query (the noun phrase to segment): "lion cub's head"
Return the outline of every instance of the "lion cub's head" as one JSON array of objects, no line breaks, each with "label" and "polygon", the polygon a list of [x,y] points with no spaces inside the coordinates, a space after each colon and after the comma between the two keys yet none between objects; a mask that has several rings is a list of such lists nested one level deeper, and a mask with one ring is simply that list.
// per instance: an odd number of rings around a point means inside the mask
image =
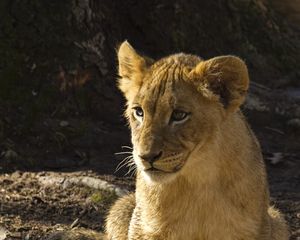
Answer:
[{"label": "lion cub's head", "polygon": [[191,161],[189,157],[192,152],[213,140],[214,134],[224,119],[236,112],[243,101],[248,87],[248,76],[247,67],[241,59],[233,56],[223,56],[204,61],[197,56],[182,54],[177,54],[155,61],[140,55],[125,41],[120,47],[118,53],[120,81],[119,86],[127,100],[127,108],[126,113],[132,132],[132,142],[134,147],[133,156],[138,169],[144,176],[154,181],[159,181],[175,175]]}]

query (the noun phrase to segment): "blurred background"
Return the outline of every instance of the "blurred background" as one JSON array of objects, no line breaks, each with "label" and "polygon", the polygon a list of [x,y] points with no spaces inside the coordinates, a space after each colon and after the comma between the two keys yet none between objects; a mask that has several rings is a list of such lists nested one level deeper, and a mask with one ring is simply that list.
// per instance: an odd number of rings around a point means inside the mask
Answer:
[{"label": "blurred background", "polygon": [[[125,166],[116,172],[117,164],[128,155],[114,154],[121,151],[130,152],[125,146],[130,146],[130,135],[123,117],[124,100],[116,87],[117,70],[116,51],[119,44],[126,39],[140,52],[156,59],[172,53],[181,52],[196,54],[206,59],[219,55],[230,54],[240,56],[247,63],[252,83],[243,111],[260,140],[268,171],[272,202],[284,212],[292,230],[292,239],[300,239],[300,93],[300,0],[294,0],[197,0],[148,1],[128,0],[119,1],[103,0],[76,0],[54,1],[26,0],[1,0],[0,5],[0,197],[0,231],[9,239],[39,239],[50,231],[76,227],[102,230],[105,211],[118,194],[96,186],[98,180],[126,190],[134,189],[134,178]],[[91,183],[82,181],[84,175]]]}]

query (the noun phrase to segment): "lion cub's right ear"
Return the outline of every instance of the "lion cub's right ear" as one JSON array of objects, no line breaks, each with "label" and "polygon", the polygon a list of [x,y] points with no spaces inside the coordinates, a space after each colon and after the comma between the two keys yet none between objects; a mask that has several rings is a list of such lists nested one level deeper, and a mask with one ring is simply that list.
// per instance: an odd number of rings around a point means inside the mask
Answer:
[{"label": "lion cub's right ear", "polygon": [[118,86],[128,100],[129,98],[137,92],[142,83],[143,74],[145,73],[148,64],[147,59],[139,55],[130,44],[125,40],[120,46],[118,51],[119,73],[120,78]]}]

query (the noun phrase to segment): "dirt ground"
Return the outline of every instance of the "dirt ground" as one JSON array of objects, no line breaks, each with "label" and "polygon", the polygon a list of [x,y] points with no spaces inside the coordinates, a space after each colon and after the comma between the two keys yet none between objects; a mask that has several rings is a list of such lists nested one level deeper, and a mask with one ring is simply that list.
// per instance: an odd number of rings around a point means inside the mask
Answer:
[{"label": "dirt ground", "polygon": [[[69,173],[43,172],[23,172],[18,171],[8,174],[1,174],[0,179],[1,202],[0,213],[0,227],[7,232],[7,239],[18,239],[35,240],[40,239],[45,236],[50,232],[74,228],[77,227],[92,229],[99,231],[103,230],[103,220],[107,210],[111,204],[117,197],[114,193],[108,191],[104,191],[92,189],[85,186],[74,185],[70,186],[56,185],[45,185],[40,181],[41,177],[65,178],[87,176],[102,179],[112,183],[116,183],[126,189],[132,190],[133,183],[132,179],[119,179],[113,176],[103,175],[101,177],[90,171],[82,171]],[[0,240],[1,239],[1,228],[0,230]]]},{"label": "dirt ground", "polygon": [[[20,170],[8,171],[2,168],[0,176],[0,239],[10,239],[15,240],[19,239],[30,240],[34,240],[41,239],[46,236],[51,232],[59,230],[71,229],[77,227],[91,229],[102,232],[103,228],[104,217],[109,207],[117,197],[113,192],[97,190],[76,184],[72,185],[56,184],[45,184],[39,180],[44,177],[57,178],[72,178],[87,176],[107,181],[130,191],[134,191],[134,180],[132,177],[117,177],[113,174],[105,175],[101,174],[101,166],[96,170],[89,170],[87,165],[84,169],[83,166],[65,171],[46,171],[42,170],[33,172],[29,171]],[[263,152],[266,162],[269,178],[271,197],[271,202],[284,213],[290,227],[292,235],[291,240],[300,240],[300,160],[299,162],[300,154],[298,150],[297,137],[293,138],[274,128],[264,128],[256,131],[263,147]],[[116,163],[104,164],[106,171],[112,173]],[[291,143],[294,143],[294,147],[289,148],[286,146],[292,146]],[[127,171],[118,174],[121,176]],[[3,238],[5,232],[6,238]]]}]

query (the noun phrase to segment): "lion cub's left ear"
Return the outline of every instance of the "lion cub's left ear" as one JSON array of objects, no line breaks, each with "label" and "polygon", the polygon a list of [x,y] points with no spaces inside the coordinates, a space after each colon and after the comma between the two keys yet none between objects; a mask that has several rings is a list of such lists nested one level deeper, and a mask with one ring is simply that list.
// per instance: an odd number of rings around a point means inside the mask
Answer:
[{"label": "lion cub's left ear", "polygon": [[206,61],[200,62],[190,73],[190,77],[197,87],[198,90],[205,96],[212,100],[216,100],[220,101],[223,105],[227,112],[233,112],[237,111],[240,106],[244,101],[248,89],[249,83],[249,77],[247,68],[245,63],[240,58],[233,56],[220,56]]}]

